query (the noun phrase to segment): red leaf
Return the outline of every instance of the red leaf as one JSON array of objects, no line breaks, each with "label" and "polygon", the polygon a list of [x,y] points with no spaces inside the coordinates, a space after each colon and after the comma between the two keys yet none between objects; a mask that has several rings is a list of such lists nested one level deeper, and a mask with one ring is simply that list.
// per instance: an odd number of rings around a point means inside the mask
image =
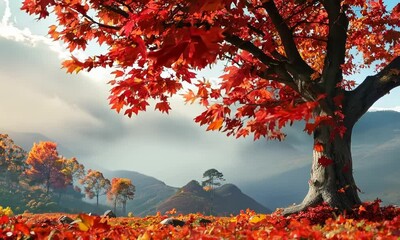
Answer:
[{"label": "red leaf", "polygon": [[323,156],[319,158],[318,161],[318,162],[321,166],[326,167],[332,164],[333,162],[333,160],[328,158],[324,156]]},{"label": "red leaf", "polygon": [[162,48],[158,51],[149,53],[148,57],[154,59],[155,63],[156,66],[160,66],[171,67],[172,64],[177,61],[182,54],[186,49],[189,44],[190,43],[186,41],[184,42],[180,42],[175,45],[169,45]]},{"label": "red leaf", "polygon": [[167,113],[169,112],[170,109],[171,111],[171,107],[170,107],[168,102],[162,101],[164,102],[160,102],[155,105],[155,109],[157,109],[162,112],[165,113],[163,112]]},{"label": "red leaf", "polygon": [[8,223],[9,219],[9,217],[5,215],[4,215],[0,217],[0,225],[2,225]]},{"label": "red leaf", "polygon": [[18,231],[23,233],[25,235],[29,236],[30,234],[30,230],[25,224],[21,223],[16,223],[14,226],[14,230],[18,232]]},{"label": "red leaf", "polygon": [[207,129],[207,131],[212,130],[219,130],[222,126],[222,125],[224,118],[220,117],[221,118],[218,118],[212,122],[210,124]]}]

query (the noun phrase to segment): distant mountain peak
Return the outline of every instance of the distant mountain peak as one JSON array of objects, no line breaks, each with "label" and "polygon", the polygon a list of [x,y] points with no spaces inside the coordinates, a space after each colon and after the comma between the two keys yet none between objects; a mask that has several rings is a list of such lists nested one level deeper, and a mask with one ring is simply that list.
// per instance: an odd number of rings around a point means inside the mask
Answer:
[{"label": "distant mountain peak", "polygon": [[194,180],[192,180],[180,189],[185,192],[204,192],[204,189],[203,188],[198,181]]},{"label": "distant mountain peak", "polygon": [[265,213],[270,211],[269,209],[263,206],[250,197],[243,193],[238,187],[233,184],[225,184],[215,189],[213,195],[211,191],[205,191],[201,186],[198,181],[192,180],[180,189],[177,193],[158,205],[157,211],[164,212],[174,208],[176,209],[178,213],[186,214],[199,212],[204,214],[221,215],[237,214],[242,210],[249,208],[257,212],[261,212]]}]

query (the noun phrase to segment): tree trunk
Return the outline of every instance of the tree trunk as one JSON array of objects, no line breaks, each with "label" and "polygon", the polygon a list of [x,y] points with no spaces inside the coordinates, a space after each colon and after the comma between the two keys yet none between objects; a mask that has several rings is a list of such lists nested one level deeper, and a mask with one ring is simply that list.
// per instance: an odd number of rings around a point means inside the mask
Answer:
[{"label": "tree trunk", "polygon": [[301,204],[285,208],[282,214],[287,215],[305,210],[309,207],[317,205],[323,202],[327,203],[331,206],[341,210],[350,209],[361,202],[358,196],[358,188],[355,183],[353,176],[352,166],[351,143],[352,126],[346,126],[347,130],[342,137],[336,132],[332,126],[322,125],[315,129],[314,134],[314,146],[322,146],[322,148],[318,147],[314,147],[313,152],[313,157],[311,169],[311,177],[309,181],[309,191]]},{"label": "tree trunk", "polygon": [[122,211],[123,215],[126,215],[126,200],[122,202]]}]

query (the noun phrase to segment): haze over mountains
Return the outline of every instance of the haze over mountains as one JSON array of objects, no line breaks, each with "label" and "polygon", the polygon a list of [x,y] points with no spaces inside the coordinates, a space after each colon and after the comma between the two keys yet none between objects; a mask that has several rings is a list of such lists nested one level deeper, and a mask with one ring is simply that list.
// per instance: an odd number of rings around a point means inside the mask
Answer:
[{"label": "haze over mountains", "polygon": [[[352,144],[354,165],[354,171],[356,182],[363,193],[359,194],[362,200],[373,200],[378,197],[388,204],[400,204],[400,180],[398,172],[400,168],[400,113],[387,111],[388,112],[369,112],[358,122],[353,131],[353,140]],[[272,168],[265,171],[270,173],[275,165],[263,165],[263,159],[274,159],[281,164],[286,162],[289,170],[279,175],[266,174],[259,176],[252,181],[234,182],[242,191],[266,207],[273,210],[278,207],[284,207],[290,204],[300,202],[306,194],[309,175],[312,142],[312,138],[302,133],[303,124],[299,124],[287,129],[288,137],[284,142],[269,142],[261,141],[253,142],[241,155],[249,165]],[[131,171],[120,171],[117,176],[133,178],[133,182],[137,187],[137,193],[134,200],[128,203],[127,210],[136,213],[146,214],[148,210],[142,212],[141,209],[150,209],[154,212],[160,203],[177,192],[178,188],[171,187],[153,177],[151,184],[144,184],[148,179],[141,179],[142,174]],[[1,131],[10,135],[18,145],[29,151],[33,142],[52,140],[40,134],[7,132]],[[68,150],[68,146],[59,145],[59,153],[66,156],[75,155]],[[118,173],[104,170],[106,177],[111,177]],[[193,179],[201,178],[201,172],[193,174]],[[139,191],[142,186],[146,186],[147,190]],[[254,151],[263,153],[254,156]],[[239,167],[236,174],[242,174]],[[230,168],[236,167],[233,161]],[[224,173],[224,169],[217,169]],[[84,159],[81,160],[85,164]]]}]

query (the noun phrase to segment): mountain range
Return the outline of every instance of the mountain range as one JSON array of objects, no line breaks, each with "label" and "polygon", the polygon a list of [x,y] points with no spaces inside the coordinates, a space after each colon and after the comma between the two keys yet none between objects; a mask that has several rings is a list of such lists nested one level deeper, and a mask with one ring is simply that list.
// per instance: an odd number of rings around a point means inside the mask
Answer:
[{"label": "mountain range", "polygon": [[[361,190],[360,196],[363,200],[368,201],[380,198],[387,204],[400,204],[400,178],[398,177],[400,149],[400,113],[391,111],[381,111],[379,112],[368,112],[359,121],[353,129],[352,151],[353,155],[355,180]],[[303,133],[303,125],[299,123],[285,130],[289,134],[285,142],[255,142],[249,147],[248,152],[243,153],[243,157],[248,156],[254,147],[263,149],[263,154],[278,161],[288,161],[288,170],[281,174],[273,176],[265,176],[253,181],[234,183],[238,186],[227,185],[228,192],[233,194],[239,191],[257,201],[261,205],[273,210],[279,207],[284,207],[294,203],[299,203],[307,192],[307,184],[309,177],[311,158],[312,138]],[[136,194],[134,200],[127,203],[127,209],[137,215],[153,214],[157,211],[167,209],[166,205],[173,206],[173,202],[178,199],[181,203],[186,193],[182,192],[188,185],[180,189],[169,186],[157,179],[132,171],[104,171],[105,176],[109,178],[116,177],[126,177],[131,179],[136,187]],[[9,134],[16,143],[29,152],[33,142],[52,140],[45,136],[34,133],[20,133],[1,131]],[[64,154],[73,156],[64,145],[58,149]],[[222,188],[220,190],[216,189],[216,195],[219,190],[223,196],[226,189]],[[200,196],[208,195],[198,189]],[[192,197],[199,195],[192,193]],[[106,202],[104,197],[103,202]]]}]

